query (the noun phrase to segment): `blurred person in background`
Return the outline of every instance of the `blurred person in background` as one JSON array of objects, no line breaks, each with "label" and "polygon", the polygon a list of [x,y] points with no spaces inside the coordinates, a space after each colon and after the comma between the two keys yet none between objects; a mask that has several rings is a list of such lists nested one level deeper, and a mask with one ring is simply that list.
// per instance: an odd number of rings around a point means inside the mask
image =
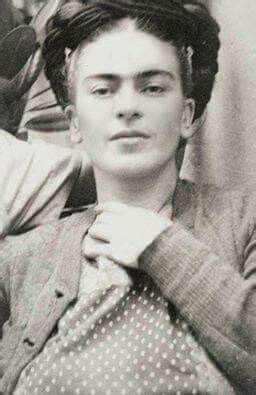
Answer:
[{"label": "blurred person in background", "polygon": [[[23,107],[22,101],[23,96],[33,83],[40,69],[40,56],[34,55],[35,60],[28,68],[25,63],[36,49],[36,43],[37,37],[32,27],[24,25],[21,11],[17,10],[10,2],[3,0],[1,4],[0,15],[1,22],[0,27],[0,51],[1,55],[0,66],[0,153],[1,160],[0,185],[0,238],[7,234],[21,232],[39,224],[58,218],[69,197],[71,191],[78,182],[79,177],[83,179],[82,183],[88,186],[94,196],[94,182],[88,159],[85,153],[80,153],[76,150],[65,149],[55,145],[51,145],[39,140],[33,140],[29,143],[19,140],[11,135],[16,131]],[[47,18],[46,11],[41,18]],[[44,25],[37,18],[36,23]]]}]

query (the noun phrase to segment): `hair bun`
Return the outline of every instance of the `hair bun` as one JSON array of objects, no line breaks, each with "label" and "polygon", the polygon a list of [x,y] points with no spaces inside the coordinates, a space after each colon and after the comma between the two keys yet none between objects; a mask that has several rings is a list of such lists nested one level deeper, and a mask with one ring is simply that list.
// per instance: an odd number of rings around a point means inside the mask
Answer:
[{"label": "hair bun", "polygon": [[210,98],[215,78],[218,68],[217,58],[220,45],[219,36],[219,27],[216,21],[210,14],[206,6],[197,1],[191,0],[147,0],[85,0],[73,1],[64,4],[50,21],[48,32],[43,48],[43,54],[46,61],[45,72],[60,103],[64,106],[65,99],[63,94],[65,75],[65,47],[74,50],[82,40],[87,38],[91,33],[99,31],[110,23],[127,16],[138,19],[142,26],[152,23],[160,36],[164,39],[181,41],[186,48],[190,47],[194,50],[191,56],[193,87],[189,93],[196,103],[195,115],[194,119],[200,118]]},{"label": "hair bun", "polygon": [[215,77],[218,71],[218,53],[220,46],[219,34],[220,30],[219,26],[215,19],[210,15],[206,6],[196,1],[188,1],[184,0],[182,4],[185,9],[193,17],[196,28],[196,34],[192,39],[190,44],[193,48],[194,52],[192,60],[193,66],[193,77],[194,87],[192,95],[195,100],[197,105],[196,107],[195,118],[201,117],[206,105],[210,99]]}]

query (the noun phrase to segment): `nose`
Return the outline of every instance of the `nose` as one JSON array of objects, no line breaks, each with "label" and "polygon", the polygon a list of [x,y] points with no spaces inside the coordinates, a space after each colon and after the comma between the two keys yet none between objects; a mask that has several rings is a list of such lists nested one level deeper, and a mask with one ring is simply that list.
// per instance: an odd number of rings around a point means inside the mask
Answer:
[{"label": "nose", "polygon": [[143,114],[140,108],[137,96],[137,92],[135,92],[131,89],[122,89],[122,92],[118,95],[117,102],[115,110],[115,115],[118,120],[122,120],[128,123],[141,118]]},{"label": "nose", "polygon": [[128,122],[132,121],[133,120],[141,118],[142,115],[137,110],[133,109],[124,109],[117,112],[117,118],[121,120],[122,119],[123,119]]}]

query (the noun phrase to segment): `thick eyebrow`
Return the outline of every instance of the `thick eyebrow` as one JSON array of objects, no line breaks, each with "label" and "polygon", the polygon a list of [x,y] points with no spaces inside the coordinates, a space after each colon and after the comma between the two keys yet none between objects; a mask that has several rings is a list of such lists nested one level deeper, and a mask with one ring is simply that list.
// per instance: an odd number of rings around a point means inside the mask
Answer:
[{"label": "thick eyebrow", "polygon": [[[159,69],[153,69],[151,70],[147,70],[140,72],[135,73],[133,76],[136,80],[142,80],[149,79],[156,76],[164,76],[170,78],[171,80],[175,80],[175,75],[171,72],[165,70]],[[109,81],[115,81],[120,80],[121,76],[117,74],[107,73],[101,73],[97,74],[91,75],[85,78],[85,80],[96,79],[106,80]]]},{"label": "thick eyebrow", "polygon": [[156,76],[164,76],[170,78],[171,80],[175,80],[175,75],[171,72],[165,70],[159,69],[152,69],[154,70],[149,70],[137,73],[136,76],[137,79],[149,79]]}]

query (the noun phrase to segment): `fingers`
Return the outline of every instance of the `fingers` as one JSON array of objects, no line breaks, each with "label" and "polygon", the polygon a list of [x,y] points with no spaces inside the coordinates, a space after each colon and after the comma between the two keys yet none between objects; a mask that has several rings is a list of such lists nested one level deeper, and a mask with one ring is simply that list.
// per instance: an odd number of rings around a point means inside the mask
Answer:
[{"label": "fingers", "polygon": [[129,206],[126,205],[118,202],[112,201],[101,204],[99,204],[95,209],[96,213],[101,214],[99,213],[108,212],[120,214]]},{"label": "fingers", "polygon": [[88,259],[95,259],[100,256],[104,256],[108,258],[111,258],[110,249],[110,245],[101,241],[93,239],[90,235],[87,235],[83,241],[82,250],[84,254],[84,256]]},{"label": "fingers", "polygon": [[110,223],[117,218],[117,214],[116,213],[104,212],[103,212],[98,214],[94,222],[94,224],[99,223]]},{"label": "fingers", "polygon": [[89,230],[88,233],[89,234],[91,238],[97,239],[103,241],[107,243],[110,243],[111,240],[109,239],[111,238],[110,231],[107,225],[103,223],[94,223]]}]

